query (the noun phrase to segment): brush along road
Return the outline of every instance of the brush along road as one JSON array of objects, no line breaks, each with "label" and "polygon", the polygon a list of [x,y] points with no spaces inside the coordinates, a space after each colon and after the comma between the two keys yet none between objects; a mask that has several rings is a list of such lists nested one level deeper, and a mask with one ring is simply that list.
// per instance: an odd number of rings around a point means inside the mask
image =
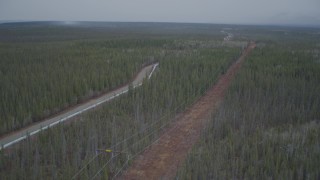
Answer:
[{"label": "brush along road", "polygon": [[17,131],[9,133],[0,138],[0,150],[10,146],[25,139],[29,136],[35,135],[41,131],[49,128],[80,114],[93,108],[103,103],[111,100],[123,94],[128,92],[129,88],[129,84],[132,84],[134,88],[141,86],[144,78],[150,79],[154,71],[158,65],[157,63],[145,67],[137,74],[133,81],[117,89],[105,94],[81,104],[80,104],[75,107],[71,108],[66,111],[59,114],[53,117],[44,120]]}]

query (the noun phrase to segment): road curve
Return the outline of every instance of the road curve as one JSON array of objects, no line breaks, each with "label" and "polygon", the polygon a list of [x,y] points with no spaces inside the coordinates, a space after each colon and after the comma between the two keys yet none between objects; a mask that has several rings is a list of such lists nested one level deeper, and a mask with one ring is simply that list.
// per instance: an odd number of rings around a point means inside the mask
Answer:
[{"label": "road curve", "polygon": [[38,123],[29,126],[21,130],[16,131],[8,134],[3,137],[1,137],[0,142],[0,150],[8,147],[25,139],[29,136],[33,136],[41,131],[49,128],[80,114],[102,104],[111,100],[119,96],[128,92],[129,88],[129,84],[132,84],[134,88],[141,86],[144,78],[150,79],[154,71],[158,65],[157,63],[144,67],[136,76],[134,80],[130,83],[124,86],[103,95],[97,98],[92,99],[82,104],[76,106],[67,111],[50,118],[44,120]]}]

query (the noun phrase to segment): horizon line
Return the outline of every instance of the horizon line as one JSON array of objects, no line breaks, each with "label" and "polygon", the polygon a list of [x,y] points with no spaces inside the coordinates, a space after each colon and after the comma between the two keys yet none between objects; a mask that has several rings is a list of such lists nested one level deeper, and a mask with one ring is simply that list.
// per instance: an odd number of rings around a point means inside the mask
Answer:
[{"label": "horizon line", "polygon": [[0,20],[0,25],[2,24],[19,23],[46,22],[74,22],[83,23],[87,22],[104,23],[154,23],[183,24],[202,24],[221,25],[225,25],[246,26],[267,26],[284,27],[311,28],[320,28],[320,24],[309,24],[289,23],[282,23],[284,24],[278,23],[234,23],[214,22],[203,22],[173,21],[114,21],[94,20]]}]

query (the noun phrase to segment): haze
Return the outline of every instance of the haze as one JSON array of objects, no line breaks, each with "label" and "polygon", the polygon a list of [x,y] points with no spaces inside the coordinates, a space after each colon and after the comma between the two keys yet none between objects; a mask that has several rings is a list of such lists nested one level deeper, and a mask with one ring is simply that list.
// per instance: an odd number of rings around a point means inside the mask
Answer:
[{"label": "haze", "polygon": [[320,26],[320,0],[271,0],[267,1],[259,0],[160,0],[69,0],[65,1],[61,0],[0,0],[0,21],[107,21],[142,22],[185,22],[208,23],[243,24],[264,24],[287,25],[313,25]]}]

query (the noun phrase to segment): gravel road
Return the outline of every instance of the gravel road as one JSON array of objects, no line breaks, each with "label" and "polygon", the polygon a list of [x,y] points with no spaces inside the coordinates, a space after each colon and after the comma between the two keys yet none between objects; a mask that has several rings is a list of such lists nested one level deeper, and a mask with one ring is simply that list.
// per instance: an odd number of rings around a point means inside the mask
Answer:
[{"label": "gravel road", "polygon": [[1,144],[0,150],[8,147],[25,139],[29,136],[32,136],[43,130],[47,129],[71,118],[102,104],[102,103],[107,102],[123,94],[128,92],[129,84],[132,84],[134,88],[141,86],[144,78],[150,78],[155,69],[159,65],[156,63],[145,67],[138,73],[133,81],[121,87],[96,98],[92,99],[88,101],[71,108],[69,110],[47,119],[24,128],[20,130],[15,131],[1,137],[0,140],[0,146]]}]

